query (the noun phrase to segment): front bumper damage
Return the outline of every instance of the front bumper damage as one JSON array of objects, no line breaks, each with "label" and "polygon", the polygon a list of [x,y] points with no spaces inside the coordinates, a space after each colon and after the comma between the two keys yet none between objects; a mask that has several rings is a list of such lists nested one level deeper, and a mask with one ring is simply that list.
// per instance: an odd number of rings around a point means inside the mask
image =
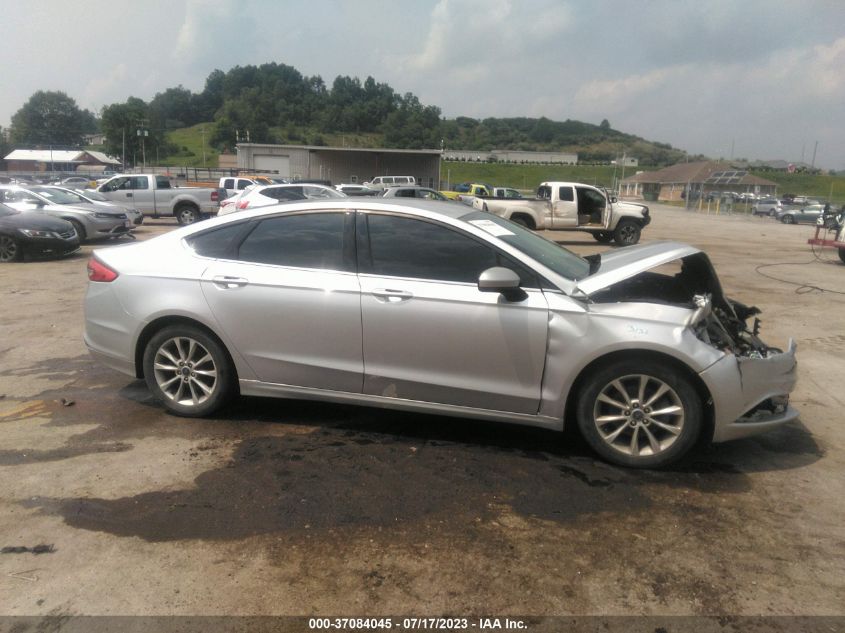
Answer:
[{"label": "front bumper damage", "polygon": [[788,404],[790,392],[794,389],[797,379],[796,343],[791,338],[787,350],[782,352],[772,352],[763,358],[743,357],[727,354],[699,375],[714,395],[713,402],[714,429],[713,442],[721,442],[746,437],[767,431],[796,419],[800,413]]}]

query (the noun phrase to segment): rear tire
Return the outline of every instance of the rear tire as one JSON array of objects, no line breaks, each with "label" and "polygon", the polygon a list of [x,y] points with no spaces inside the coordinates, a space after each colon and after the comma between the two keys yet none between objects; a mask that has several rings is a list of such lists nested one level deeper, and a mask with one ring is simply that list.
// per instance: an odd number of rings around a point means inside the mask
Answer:
[{"label": "rear tire", "polygon": [[787,224],[794,224],[795,222],[793,216],[789,215],[783,215],[781,219],[782,223]]},{"label": "rear tire", "polygon": [[670,366],[651,360],[628,360],[619,361],[599,369],[587,378],[581,389],[581,395],[577,404],[577,420],[582,436],[599,455],[610,462],[631,468],[657,468],[665,466],[683,457],[698,441],[702,426],[702,402],[696,390],[685,376]]},{"label": "rear tire", "polygon": [[610,232],[602,231],[600,232],[596,232],[592,233],[593,238],[600,243],[610,243],[613,239],[614,235]]},{"label": "rear tire", "polygon": [[187,417],[202,417],[210,414],[222,407],[230,398],[235,391],[236,379],[235,371],[224,348],[216,339],[197,327],[190,325],[174,325],[163,328],[150,339],[144,351],[143,362],[144,376],[152,395],[164,405],[166,409],[177,415]]},{"label": "rear tire", "polygon": [[7,263],[19,261],[22,256],[22,250],[18,242],[13,237],[5,235],[0,235],[0,263]]},{"label": "rear tire", "polygon": [[531,230],[535,229],[533,221],[530,218],[523,215],[517,215],[510,218],[512,222]]},{"label": "rear tire", "polygon": [[641,229],[639,225],[632,220],[621,220],[617,226],[613,233],[613,237],[618,246],[630,246],[638,243],[641,235]]},{"label": "rear tire", "polygon": [[845,248],[839,248],[838,251],[839,257],[842,262],[845,263]]},{"label": "rear tire", "polygon": [[176,208],[175,212],[177,221],[180,225],[188,225],[196,222],[202,218],[199,212],[194,206],[185,204],[187,205],[182,205]]}]

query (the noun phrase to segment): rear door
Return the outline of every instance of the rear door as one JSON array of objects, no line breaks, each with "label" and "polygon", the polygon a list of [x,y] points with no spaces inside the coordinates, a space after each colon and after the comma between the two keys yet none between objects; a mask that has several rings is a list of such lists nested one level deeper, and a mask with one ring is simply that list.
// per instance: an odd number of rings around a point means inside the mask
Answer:
[{"label": "rear door", "polygon": [[331,211],[278,215],[219,229],[217,237],[213,231],[203,235],[204,244],[191,244],[198,253],[212,258],[202,277],[203,293],[215,317],[233,346],[249,365],[260,381],[300,387],[360,393],[363,373],[360,293],[359,282],[354,270],[354,212]]},{"label": "rear door", "polygon": [[[546,356],[548,305],[534,275],[496,250],[493,246],[453,227],[417,218],[374,212],[358,214],[358,252],[365,375],[363,392],[372,395],[535,415],[539,408],[541,383]],[[481,271],[500,264],[519,272],[527,295],[520,301],[507,301],[499,293],[482,293],[476,286]]]}]

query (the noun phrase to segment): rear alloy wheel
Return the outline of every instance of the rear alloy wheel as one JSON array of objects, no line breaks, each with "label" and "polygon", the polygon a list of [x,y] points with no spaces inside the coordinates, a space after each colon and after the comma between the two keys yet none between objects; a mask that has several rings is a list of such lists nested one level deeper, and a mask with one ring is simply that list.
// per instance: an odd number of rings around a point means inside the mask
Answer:
[{"label": "rear alloy wheel", "polygon": [[234,372],[223,348],[216,340],[198,328],[185,325],[166,327],[153,336],[145,348],[143,363],[145,379],[153,395],[162,402],[167,409],[178,415],[189,417],[199,417],[207,415],[218,409],[228,400],[234,389]]},{"label": "rear alloy wheel", "polygon": [[613,234],[609,232],[603,231],[599,231],[601,232],[596,232],[592,233],[594,239],[600,243],[610,243],[613,239]]},{"label": "rear alloy wheel", "polygon": [[597,372],[589,378],[579,400],[577,409],[578,423],[582,435],[595,451],[608,461],[624,466],[638,468],[651,468],[664,466],[677,460],[689,451],[699,438],[701,426],[701,400],[691,383],[678,372],[652,361],[628,361],[619,362]]},{"label": "rear alloy wheel", "polygon": [[176,214],[177,222],[181,225],[188,225],[200,220],[200,215],[194,206],[184,205],[176,208]]},{"label": "rear alloy wheel", "polygon": [[0,262],[5,263],[18,261],[21,257],[21,250],[19,244],[13,237],[6,235],[0,235]]},{"label": "rear alloy wheel", "polygon": [[631,220],[621,220],[612,234],[616,243],[620,246],[627,246],[637,244],[640,238],[641,232],[640,226],[635,222]]}]

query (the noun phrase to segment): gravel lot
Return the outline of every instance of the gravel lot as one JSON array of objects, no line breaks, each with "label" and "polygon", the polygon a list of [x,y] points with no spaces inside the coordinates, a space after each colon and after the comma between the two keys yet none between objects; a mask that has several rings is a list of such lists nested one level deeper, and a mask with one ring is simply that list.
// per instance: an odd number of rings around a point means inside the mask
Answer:
[{"label": "gravel lot", "polygon": [[[644,231],[643,240],[673,239],[693,243],[710,253],[728,295],[762,308],[763,340],[784,347],[789,336],[797,339],[801,378],[793,397],[802,420],[769,435],[701,449],[674,471],[630,472],[596,461],[578,438],[472,421],[312,403],[243,398],[218,419],[186,420],[167,415],[150,398],[145,385],[92,363],[82,342],[86,258],[91,249],[59,262],[8,264],[0,268],[0,548],[51,546],[45,553],[15,550],[0,555],[0,615],[145,614],[315,614],[376,616],[381,614],[842,615],[845,602],[845,419],[845,295],[845,281],[845,268],[832,250],[815,257],[805,243],[813,228],[781,225],[767,218],[704,215],[652,204],[653,223]],[[605,249],[583,233],[547,233],[581,254]],[[163,220],[147,223],[137,231],[141,240],[176,227]]]}]

